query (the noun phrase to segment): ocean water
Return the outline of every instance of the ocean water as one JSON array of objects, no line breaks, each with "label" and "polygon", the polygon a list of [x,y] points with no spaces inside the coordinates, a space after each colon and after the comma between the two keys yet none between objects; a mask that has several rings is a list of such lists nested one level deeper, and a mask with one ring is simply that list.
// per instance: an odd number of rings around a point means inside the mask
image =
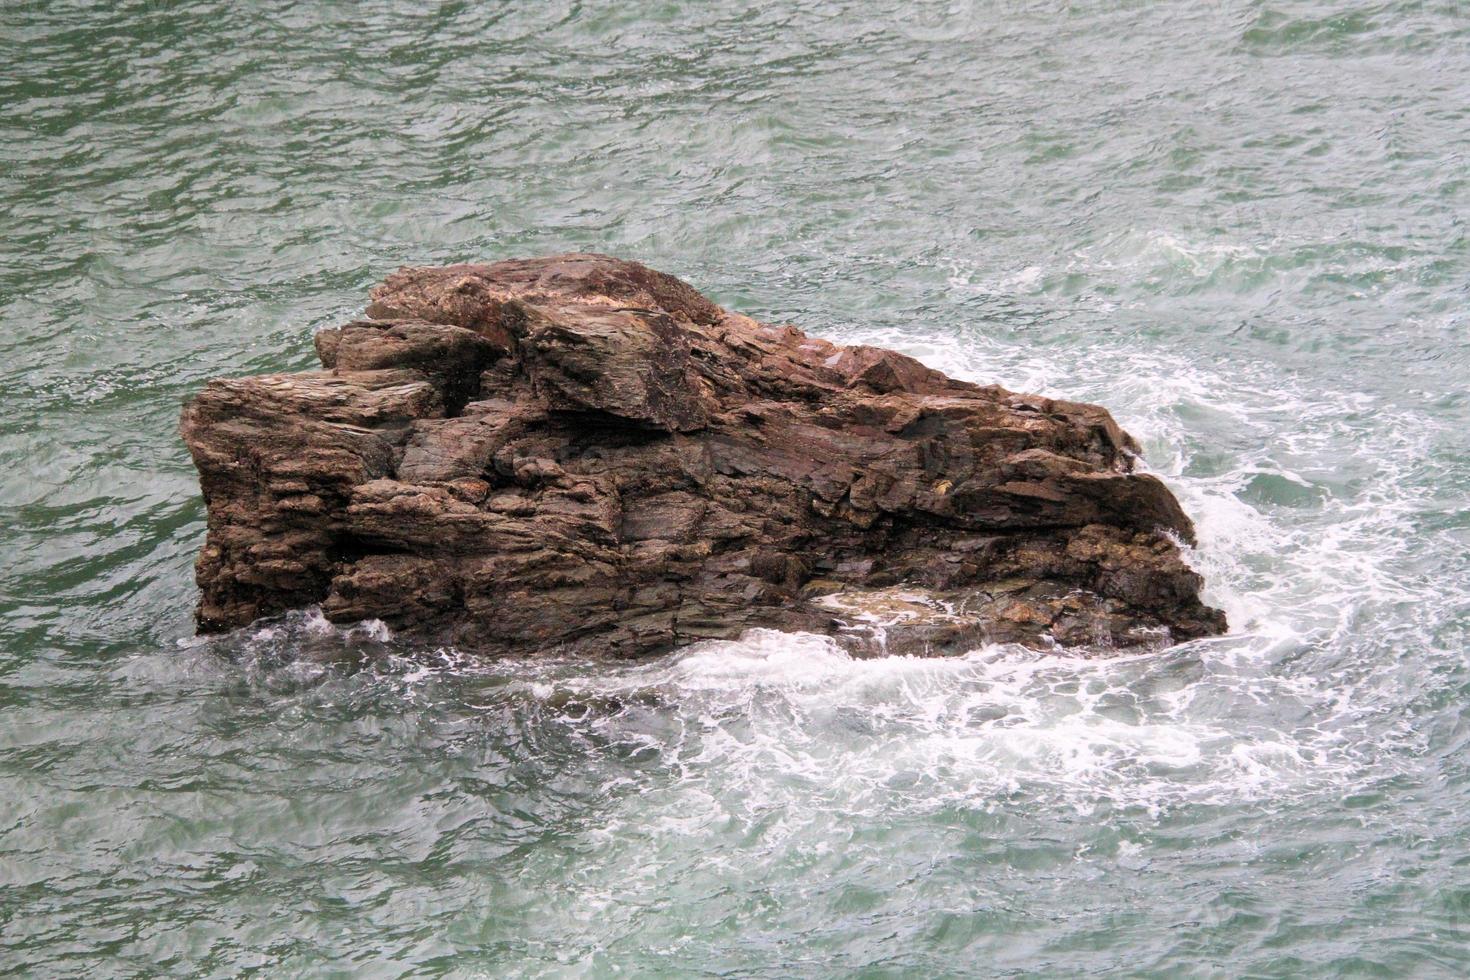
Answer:
[{"label": "ocean water", "polygon": [[[1470,12],[1459,0],[889,0],[358,4],[12,0],[0,20],[0,972],[34,976],[1444,976],[1470,975]],[[400,643],[375,623],[337,630],[308,611],[208,642],[191,638],[192,564],[205,515],[176,426],[180,404],[208,378],[312,366],[311,332],[359,313],[368,287],[397,265],[605,250],[681,275],[727,306],[838,340],[890,344],[961,377],[1107,404],[1197,520],[1209,598],[1230,613],[1230,636],[1103,662],[994,647],[947,659],[850,659],[823,638],[763,633],[624,666],[532,659],[491,664]]]}]

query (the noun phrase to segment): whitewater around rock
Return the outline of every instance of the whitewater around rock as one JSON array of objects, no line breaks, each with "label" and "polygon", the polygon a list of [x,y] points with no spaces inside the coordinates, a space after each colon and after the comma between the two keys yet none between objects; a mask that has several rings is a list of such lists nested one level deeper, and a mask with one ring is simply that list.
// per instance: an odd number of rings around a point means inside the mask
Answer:
[{"label": "whitewater around rock", "polygon": [[1135,468],[1137,446],[1103,408],[957,381],[891,350],[834,344],[723,309],[677,278],[607,255],[577,254],[476,265],[402,269],[372,290],[366,318],[316,335],[323,370],[211,381],[184,409],[182,427],[208,507],[208,536],[197,563],[199,631],[219,632],[288,610],[317,604],[334,623],[380,618],[398,633],[489,655],[559,651],[629,658],[762,627],[831,634],[858,652],[945,653],[997,641],[1101,651],[1159,645],[1224,632],[1224,615],[1200,601],[1201,580],[1181,555],[1194,527],[1165,485]]}]

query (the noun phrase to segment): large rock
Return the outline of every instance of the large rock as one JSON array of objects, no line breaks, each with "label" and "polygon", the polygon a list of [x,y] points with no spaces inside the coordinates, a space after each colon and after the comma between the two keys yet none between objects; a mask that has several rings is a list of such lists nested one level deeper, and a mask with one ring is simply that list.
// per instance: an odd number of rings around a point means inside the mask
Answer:
[{"label": "large rock", "polygon": [[830,632],[863,649],[954,651],[988,640],[1105,649],[1164,643],[1223,632],[1224,615],[1199,601],[1200,578],[1182,560],[1179,542],[1193,542],[1193,526],[1162,482],[1134,470],[1136,446],[1103,408],[959,382],[891,350],[840,346],[723,310],[681,281],[634,263],[591,254],[402,271],[373,290],[367,318],[316,335],[324,371],[211,381],[184,410],[182,427],[208,503],[208,537],[197,564],[200,631],[217,632],[296,607],[319,604],[332,621],[378,618],[411,636],[493,654],[563,650],[631,657],[758,627]]}]

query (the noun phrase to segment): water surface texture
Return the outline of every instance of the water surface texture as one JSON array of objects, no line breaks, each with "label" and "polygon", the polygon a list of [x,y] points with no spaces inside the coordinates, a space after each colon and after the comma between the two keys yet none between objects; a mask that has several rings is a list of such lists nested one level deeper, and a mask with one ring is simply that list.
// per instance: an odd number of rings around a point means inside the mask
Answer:
[{"label": "water surface texture", "polygon": [[[440,3],[16,2],[0,22],[0,968],[36,975],[686,976],[1246,975],[1464,976],[1470,969],[1470,322],[1470,11],[1460,2],[1014,0]],[[956,659],[851,661],[824,639],[766,633],[621,667],[549,660],[476,665],[450,650],[411,649],[372,624],[338,631],[307,612],[210,642],[191,639],[192,557],[203,539],[204,511],[176,426],[180,403],[210,377],[312,367],[311,331],[360,313],[367,287],[397,266],[587,249],[633,257],[686,278],[726,305],[835,339],[889,344],[961,377],[1109,405],[1198,521],[1209,598],[1232,616],[1229,637],[1107,662],[988,647]]]}]

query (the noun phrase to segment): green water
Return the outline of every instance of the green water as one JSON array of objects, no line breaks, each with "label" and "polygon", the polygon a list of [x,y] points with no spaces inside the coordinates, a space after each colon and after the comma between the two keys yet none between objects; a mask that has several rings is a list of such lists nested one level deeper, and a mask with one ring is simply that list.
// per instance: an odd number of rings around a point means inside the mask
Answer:
[{"label": "green water", "polygon": [[[1016,0],[422,4],[12,2],[0,21],[0,970],[38,976],[166,975],[919,977],[976,975],[1463,976],[1470,972],[1470,321],[1470,8],[1459,2]],[[474,663],[396,642],[372,625],[339,632],[307,613],[211,642],[191,640],[191,560],[203,537],[203,507],[175,426],[180,403],[210,377],[310,367],[312,330],[358,314],[367,287],[396,266],[574,250],[608,250],[683,276],[725,304],[836,339],[892,344],[959,376],[1108,404],[1198,520],[1209,597],[1232,616],[1229,638],[1105,663],[988,649],[946,661],[848,660],[822,639],[766,633],[618,668],[558,662]]]}]

